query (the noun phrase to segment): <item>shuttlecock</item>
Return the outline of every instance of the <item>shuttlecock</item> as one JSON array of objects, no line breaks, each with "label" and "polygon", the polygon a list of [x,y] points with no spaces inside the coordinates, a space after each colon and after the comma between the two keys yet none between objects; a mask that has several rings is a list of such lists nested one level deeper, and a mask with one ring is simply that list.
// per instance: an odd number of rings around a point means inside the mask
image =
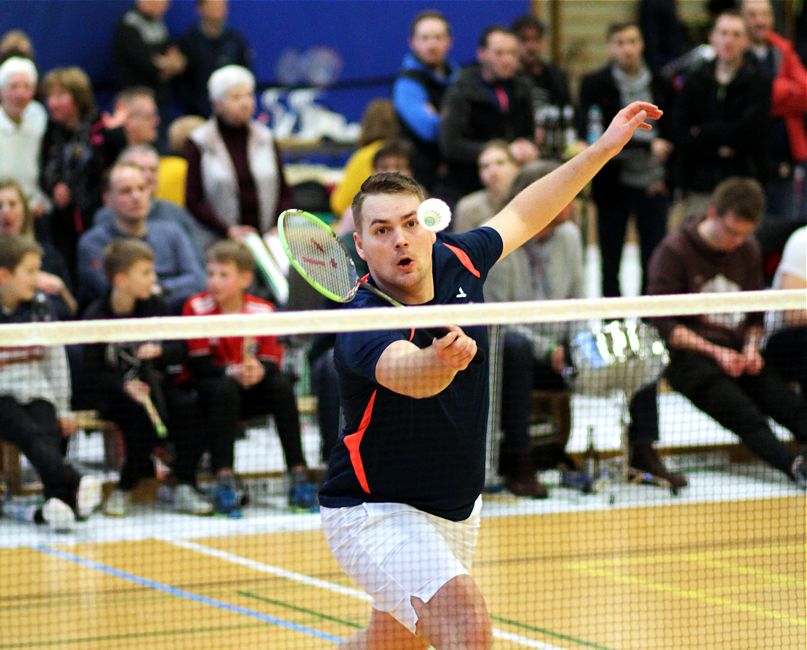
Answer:
[{"label": "shuttlecock", "polygon": [[448,205],[442,200],[435,198],[430,198],[423,201],[418,208],[417,213],[417,220],[427,229],[436,232],[445,229],[449,224],[451,220],[451,211]]}]

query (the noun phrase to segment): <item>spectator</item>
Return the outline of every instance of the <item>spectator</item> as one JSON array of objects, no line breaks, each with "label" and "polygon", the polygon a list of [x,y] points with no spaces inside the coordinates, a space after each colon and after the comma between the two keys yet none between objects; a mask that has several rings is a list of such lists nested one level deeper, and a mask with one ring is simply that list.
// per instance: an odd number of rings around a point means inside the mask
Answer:
[{"label": "spectator", "polygon": [[[234,447],[238,419],[273,414],[289,474],[288,506],[310,509],[316,505],[316,490],[308,481],[308,473],[302,447],[299,416],[292,383],[280,370],[284,351],[274,336],[259,336],[252,338],[234,337],[192,340],[188,342],[190,381],[199,395],[206,423],[207,442],[211,452],[211,464],[218,483],[215,494],[216,511],[227,513],[236,508],[234,469]],[[245,292],[253,280],[254,261],[250,252],[242,243],[224,240],[215,244],[208,250],[207,289],[189,299],[184,306],[183,315],[246,314],[266,314],[275,311],[271,304]]]},{"label": "spectator", "polygon": [[73,285],[77,281],[76,252],[79,236],[91,226],[94,213],[101,205],[101,183],[105,127],[96,110],[91,82],[83,70],[77,67],[55,68],[45,76],[42,84],[50,117],[41,145],[40,164],[40,185],[49,195],[53,208],[48,217],[52,241],[66,260]]},{"label": "spectator", "polygon": [[38,77],[33,61],[19,57],[10,57],[0,67],[0,153],[0,177],[16,180],[23,189],[26,199],[35,218],[41,217],[50,207],[48,200],[39,187],[39,152],[47,121],[47,113],[41,104],[34,99]]},{"label": "spectator", "polygon": [[[643,287],[651,253],[665,235],[669,202],[665,165],[673,149],[667,134],[669,121],[663,120],[648,131],[637,131],[627,146],[592,180],[592,196],[597,208],[597,228],[601,259],[602,295],[606,297],[620,296],[619,276],[623,247],[629,219],[634,216],[640,240]],[[606,39],[610,60],[604,67],[585,76],[581,84],[578,117],[578,138],[584,142],[591,126],[589,117],[594,106],[598,107],[603,122],[608,123],[621,107],[637,99],[653,102],[663,110],[668,110],[673,90],[666,80],[649,69],[642,58],[644,44],[636,23],[613,23],[607,28]]]},{"label": "spectator", "polygon": [[547,40],[547,32],[545,24],[532,14],[526,14],[516,19],[512,25],[512,29],[518,39],[519,59],[522,71],[530,78],[534,86],[533,96],[535,109],[548,105],[564,107],[572,103],[567,77],[565,72],[545,59],[545,51]]},{"label": "spectator", "polygon": [[207,84],[214,114],[206,124],[191,133],[187,149],[188,167],[186,191],[187,207],[201,226],[200,242],[204,248],[224,237],[239,239],[249,232],[265,233],[275,226],[277,215],[291,206],[291,191],[286,182],[278,148],[270,130],[252,117],[255,110],[255,79],[251,72],[244,67],[229,65],[214,72]]},{"label": "spectator", "polygon": [[133,86],[122,90],[116,97],[113,118],[116,124],[120,123],[120,128],[117,132],[117,150],[110,159],[115,161],[121,150],[127,146],[140,144],[157,145],[158,135],[158,130],[161,120],[154,93],[150,88],[142,86]]},{"label": "spectator", "polygon": [[0,64],[12,57],[20,57],[29,59],[35,62],[35,54],[31,40],[27,33],[18,29],[12,29],[3,34],[0,40]]},{"label": "spectator", "polygon": [[[101,484],[96,478],[82,475],[62,456],[62,439],[74,433],[78,427],[69,409],[71,386],[66,354],[63,345],[39,346],[0,348],[0,440],[16,445],[36,470],[43,484],[45,502],[41,507],[33,506],[20,513],[23,518],[61,530],[71,530],[77,518],[84,519],[99,505],[101,497]],[[42,250],[35,242],[27,238],[1,234],[0,242],[0,323],[21,323],[49,319],[52,315],[47,304],[37,298],[37,288]]]},{"label": "spectator", "polygon": [[211,106],[207,91],[207,82],[214,71],[227,65],[237,65],[251,70],[252,59],[249,44],[241,34],[226,24],[229,0],[196,0],[196,10],[199,17],[198,23],[190,27],[178,40],[178,45],[188,64],[179,80],[180,96],[187,112],[205,117],[211,115]]},{"label": "spectator", "polygon": [[[766,362],[778,371],[784,379],[798,383],[803,397],[807,397],[807,310],[795,310],[772,313],[767,333],[769,337],[764,353]],[[773,281],[772,289],[807,289],[807,226],[803,226],[794,232],[787,242]]]},{"label": "spectator", "polygon": [[339,217],[343,216],[350,206],[353,198],[366,178],[371,175],[373,157],[385,142],[397,139],[399,135],[399,127],[393,105],[388,99],[375,99],[368,104],[362,116],[361,131],[358,141],[359,149],[353,153],[346,163],[342,179],[338,186],[333,190],[330,201],[332,211]]},{"label": "spectator", "polygon": [[[503,432],[500,469],[508,489],[516,495],[543,498],[547,496],[547,489],[535,480],[535,465],[530,453],[529,425],[532,390],[568,391],[565,375],[569,357],[567,342],[585,326],[581,323],[567,322],[512,327],[504,331],[501,420]],[[485,285],[485,300],[489,302],[572,299],[584,297],[583,244],[579,227],[570,218],[573,207],[569,203],[548,226],[520,248],[494,266]],[[687,485],[684,476],[668,471],[653,446],[659,435],[656,387],[655,383],[637,389],[632,387],[628,390],[630,421],[628,428],[630,466],[664,479],[677,488]],[[558,164],[540,160],[525,167],[512,184],[508,198],[514,196],[529,184],[551,172]]]},{"label": "spectator", "polygon": [[[204,255],[198,243],[198,228],[195,221],[185,209],[169,201],[154,198],[156,190],[159,184],[161,171],[160,158],[155,148],[150,145],[143,144],[128,147],[122,152],[118,160],[122,163],[130,163],[141,169],[145,176],[147,189],[151,202],[147,220],[151,222],[158,221],[172,222],[181,228],[192,245],[200,264],[204,264]],[[107,223],[114,219],[114,212],[111,206],[106,205],[95,214],[94,223],[98,225]]]},{"label": "spectator", "polygon": [[[807,465],[803,456],[796,453],[773,433],[768,423],[769,416],[791,431],[802,445],[807,443],[807,400],[793,392],[777,374],[766,366],[759,350],[762,328],[762,314],[751,313],[659,318],[656,323],[670,350],[670,363],[665,374],[669,384],[723,426],[737,435],[754,454],[807,489]],[[764,195],[761,185],[752,178],[730,178],[720,183],[714,192],[706,214],[694,216],[665,238],[652,257],[649,270],[648,293],[654,295],[758,290],[763,288],[760,251],[752,235],[763,215]]]},{"label": "spectator", "polygon": [[400,124],[402,136],[413,144],[412,160],[414,176],[430,194],[434,191],[439,177],[443,175],[438,137],[444,93],[458,70],[458,66],[447,57],[452,45],[451,27],[444,15],[438,11],[427,10],[418,14],[411,24],[409,38],[409,52],[405,55],[392,89],[392,101]]},{"label": "spectator", "polygon": [[[155,411],[163,422],[168,422],[175,453],[174,468],[178,484],[173,498],[176,511],[199,515],[211,514],[213,508],[194,491],[196,461],[199,455],[198,431],[183,411],[174,408],[169,419],[167,387],[163,373],[168,365],[181,363],[185,355],[184,343],[176,342],[150,342],[95,344],[86,346],[83,370],[88,384],[88,397],[101,416],[116,423],[122,432],[125,446],[125,458],[118,483],[104,505],[104,513],[109,516],[123,517],[128,513],[132,492],[140,479],[154,476],[152,450],[161,444],[157,424],[150,410]],[[104,249],[103,270],[110,288],[104,296],[91,304],[84,315],[86,319],[142,318],[163,316],[167,313],[161,298],[152,292],[156,281],[154,253],[146,243],[136,239],[118,238]]]},{"label": "spectator", "polygon": [[[78,306],[71,289],[70,277],[62,254],[47,241],[37,242],[42,250],[39,273],[37,279],[37,290],[54,299],[54,308],[59,320],[64,320],[76,315]],[[20,185],[12,180],[0,180],[0,232],[9,235],[18,236],[30,242],[36,242],[32,215]]]},{"label": "spectator", "polygon": [[152,90],[161,115],[166,118],[171,99],[170,92],[170,83],[185,70],[186,60],[180,49],[172,42],[163,18],[170,6],[170,0],[135,0],[134,7],[126,12],[116,27],[113,37],[113,60],[121,88],[143,86]]},{"label": "spectator", "polygon": [[677,179],[684,192],[683,215],[702,214],[707,208],[711,193],[721,181],[733,176],[753,177],[764,183],[766,172],[766,138],[771,97],[771,83],[745,55],[748,47],[748,35],[744,19],[735,11],[725,11],[719,15],[710,34],[710,41],[715,51],[715,59],[704,63],[690,72],[677,99],[672,117],[673,140],[677,148]]},{"label": "spectator", "polygon": [[538,158],[538,150],[534,143],[535,126],[531,84],[527,79],[516,74],[518,69],[518,40],[508,28],[494,25],[485,29],[479,40],[477,51],[478,64],[462,70],[449,88],[444,101],[443,116],[440,127],[440,147],[447,165],[447,175],[437,194],[452,205],[461,197],[481,188],[476,164],[480,153],[486,142],[499,137],[509,142],[513,156],[520,165]]},{"label": "spectator", "polygon": [[170,313],[179,313],[185,300],[204,286],[204,275],[190,239],[177,224],[164,220],[146,221],[152,205],[148,183],[142,169],[130,163],[118,163],[109,171],[105,199],[113,214],[112,219],[105,223],[100,223],[82,235],[78,247],[80,303],[84,305],[103,296],[108,289],[108,283],[102,269],[103,250],[113,240],[120,237],[133,237],[143,240],[153,249],[158,282],[156,290],[163,295]]},{"label": "spectator", "polygon": [[792,42],[773,31],[774,17],[770,0],[743,0],[742,12],[749,29],[751,40],[751,52],[759,62],[761,70],[772,80],[771,114],[770,131],[767,139],[771,168],[771,175],[766,186],[767,217],[807,220],[807,127],[807,71],[795,51]]},{"label": "spectator", "polygon": [[165,200],[183,207],[186,205],[185,192],[187,173],[187,161],[185,154],[190,133],[205,123],[205,119],[197,115],[186,115],[175,119],[168,127],[168,155],[161,156],[157,187],[154,198]]},{"label": "spectator", "polygon": [[461,198],[454,209],[453,227],[456,232],[465,232],[480,226],[500,210],[509,196],[511,185],[519,171],[520,167],[514,158],[507,142],[503,140],[492,140],[481,150],[478,160],[479,174],[483,188]]},{"label": "spectator", "polygon": [[638,10],[638,23],[645,46],[644,57],[647,64],[653,72],[657,72],[683,54],[686,46],[686,39],[685,28],[678,15],[677,0],[640,0]]}]

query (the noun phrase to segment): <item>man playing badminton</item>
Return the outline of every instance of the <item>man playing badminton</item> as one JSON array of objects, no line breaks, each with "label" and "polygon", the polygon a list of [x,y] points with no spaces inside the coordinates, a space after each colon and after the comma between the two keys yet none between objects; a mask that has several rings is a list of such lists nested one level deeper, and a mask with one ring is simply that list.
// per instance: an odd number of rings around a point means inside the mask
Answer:
[{"label": "man playing badminton", "polygon": [[[320,493],[323,527],[332,551],[344,570],[374,598],[370,625],[344,643],[344,648],[489,648],[493,637],[484,598],[469,573],[479,527],[484,474],[488,381],[487,361],[472,364],[478,349],[487,352],[486,327],[451,327],[439,338],[421,329],[339,334],[335,354],[345,426],[330,458],[328,477]],[[658,119],[662,113],[652,104],[635,102],[618,113],[602,137],[575,158],[526,188],[484,226],[464,234],[437,234],[421,225],[415,214],[425,195],[417,183],[397,173],[370,176],[353,201],[356,249],[370,269],[370,283],[405,306],[483,302],[482,285],[491,266],[541,230],[576,196],[606,162],[620,151],[637,128],[650,128],[645,121]],[[387,306],[389,302],[362,288],[348,308]]]}]

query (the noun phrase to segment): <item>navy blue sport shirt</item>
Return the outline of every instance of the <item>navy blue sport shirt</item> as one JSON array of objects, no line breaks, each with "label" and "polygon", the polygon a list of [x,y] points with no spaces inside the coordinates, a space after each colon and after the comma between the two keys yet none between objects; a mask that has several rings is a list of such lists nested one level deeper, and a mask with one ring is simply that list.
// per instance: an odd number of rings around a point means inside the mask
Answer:
[{"label": "navy blue sport shirt", "polygon": [[[457,374],[449,386],[432,398],[414,399],[386,389],[375,381],[376,364],[383,351],[395,341],[410,340],[420,348],[429,347],[434,337],[424,330],[401,330],[345,333],[336,336],[335,359],[345,425],[330,457],[328,476],[320,492],[320,503],[326,507],[346,507],[368,502],[400,502],[453,521],[461,521],[469,516],[484,484],[488,396],[487,327],[477,326],[462,328],[486,354],[484,363],[473,364]],[[483,227],[463,234],[438,233],[432,252],[435,297],[429,304],[483,303],[483,283],[491,266],[500,258],[503,245],[500,235],[493,228]],[[389,306],[388,302],[361,288],[348,308]]]}]

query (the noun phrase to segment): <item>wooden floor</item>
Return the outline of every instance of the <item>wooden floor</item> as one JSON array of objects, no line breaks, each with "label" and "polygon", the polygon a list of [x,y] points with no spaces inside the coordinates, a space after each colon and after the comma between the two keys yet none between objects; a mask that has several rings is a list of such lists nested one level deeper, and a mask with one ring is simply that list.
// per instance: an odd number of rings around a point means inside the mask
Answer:
[{"label": "wooden floor", "polygon": [[[497,648],[638,648],[807,649],[806,498],[797,497],[484,519],[475,570],[493,619]],[[0,648],[138,648],[161,649],[328,648],[363,625],[370,610],[367,598],[348,582],[330,556],[319,531],[244,536],[31,547],[0,550]]]}]

